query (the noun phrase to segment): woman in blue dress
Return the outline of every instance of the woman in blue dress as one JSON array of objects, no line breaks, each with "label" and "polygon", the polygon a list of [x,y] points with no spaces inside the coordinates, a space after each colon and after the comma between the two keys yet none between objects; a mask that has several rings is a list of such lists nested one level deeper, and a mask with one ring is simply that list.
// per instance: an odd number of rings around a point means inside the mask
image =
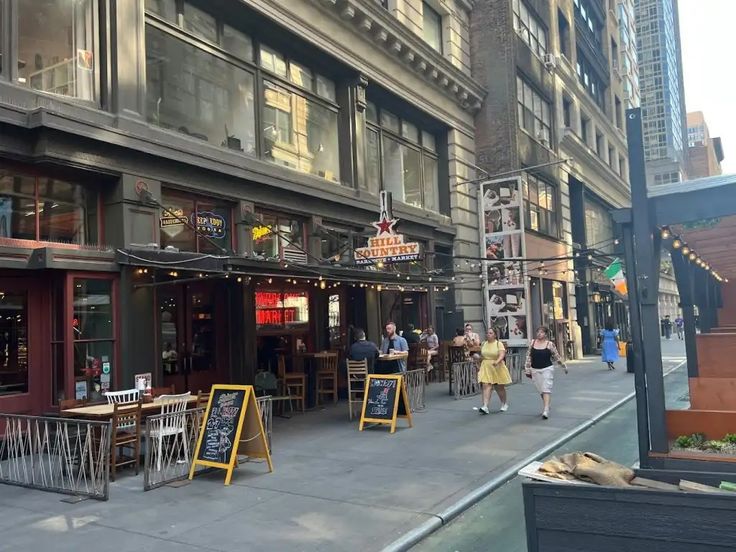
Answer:
[{"label": "woman in blue dress", "polygon": [[618,330],[614,329],[613,323],[609,319],[606,323],[605,329],[600,331],[602,352],[602,361],[607,364],[609,370],[614,370],[615,366],[614,363],[619,360],[619,355]]}]

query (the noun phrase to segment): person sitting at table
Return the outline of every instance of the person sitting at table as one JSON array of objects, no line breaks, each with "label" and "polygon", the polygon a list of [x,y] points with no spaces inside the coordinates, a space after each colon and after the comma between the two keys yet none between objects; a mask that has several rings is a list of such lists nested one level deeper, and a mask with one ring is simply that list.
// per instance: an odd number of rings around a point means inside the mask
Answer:
[{"label": "person sitting at table", "polygon": [[436,335],[432,326],[429,326],[426,331],[426,342],[428,353],[427,362],[428,366],[428,370],[431,370],[433,367],[431,363],[432,357],[437,355],[439,351],[439,340],[437,335]]},{"label": "person sitting at table", "polygon": [[[408,352],[409,348],[407,341],[401,336],[396,333],[396,325],[392,322],[388,322],[385,327],[386,335],[383,339],[380,350],[382,354],[388,354],[391,352]],[[399,370],[397,371],[406,372],[406,357],[394,361]]]},{"label": "person sitting at table", "polygon": [[365,332],[362,328],[354,328],[353,333],[356,340],[351,346],[348,357],[353,361],[360,361],[367,360],[368,369],[369,373],[373,371],[373,367],[379,355],[379,350],[375,343],[367,340]]},{"label": "person sitting at table", "polygon": [[420,342],[420,336],[416,333],[414,324],[409,323],[407,326],[407,330],[403,332],[403,336],[408,344],[416,344]]},{"label": "person sitting at table", "polygon": [[465,340],[468,347],[476,347],[480,346],[480,338],[478,334],[473,331],[473,327],[471,323],[466,323],[464,327]]},{"label": "person sitting at table", "polygon": [[456,335],[452,341],[452,347],[466,347],[466,340],[464,330],[461,328],[456,328]]}]

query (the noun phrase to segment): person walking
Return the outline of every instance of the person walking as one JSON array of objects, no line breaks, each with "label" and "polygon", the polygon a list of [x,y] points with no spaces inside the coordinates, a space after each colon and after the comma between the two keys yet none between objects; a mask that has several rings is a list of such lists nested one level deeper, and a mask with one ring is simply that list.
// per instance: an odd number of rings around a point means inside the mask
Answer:
[{"label": "person walking", "polygon": [[501,401],[500,411],[505,413],[508,409],[507,395],[505,386],[512,383],[510,373],[505,363],[506,349],[497,336],[493,328],[487,331],[486,339],[481,348],[481,362],[478,369],[478,382],[482,384],[482,406],[474,408],[482,415],[489,414],[489,405],[494,387]]},{"label": "person walking", "polygon": [[609,370],[615,370],[615,366],[614,363],[619,360],[619,332],[616,328],[615,330],[611,319],[606,322],[605,328],[600,331],[602,355],[602,361],[607,364]]},{"label": "person walking", "polygon": [[549,331],[545,326],[537,329],[535,338],[531,341],[527,354],[525,369],[526,376],[531,378],[541,397],[543,404],[542,418],[546,420],[549,416],[554,375],[554,364],[556,363],[563,368],[567,375],[568,370],[561,358],[553,342],[548,339]]},{"label": "person walking", "polygon": [[672,323],[670,315],[666,315],[664,321],[664,337],[668,340],[672,339],[671,338],[672,330]]},{"label": "person walking", "polygon": [[675,320],[674,322],[678,339],[681,340],[684,338],[684,320],[682,316],[678,316]]}]

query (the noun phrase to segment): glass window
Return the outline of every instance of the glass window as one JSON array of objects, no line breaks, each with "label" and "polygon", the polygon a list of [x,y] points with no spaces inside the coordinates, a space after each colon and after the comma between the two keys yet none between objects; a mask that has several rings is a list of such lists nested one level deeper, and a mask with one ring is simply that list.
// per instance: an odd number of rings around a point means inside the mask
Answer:
[{"label": "glass window", "polygon": [[548,103],[521,78],[517,76],[517,109],[519,117],[519,126],[531,134],[537,140],[545,142],[549,145],[551,138],[551,126],[550,107]]},{"label": "glass window", "polygon": [[316,75],[316,93],[320,96],[331,101],[336,101],[336,96],[335,85],[333,81],[321,75]]},{"label": "glass window", "polygon": [[194,199],[162,190],[162,205],[166,208],[161,210],[160,219],[160,233],[161,247],[164,248],[169,246],[174,247],[182,251],[196,251],[196,235],[189,222],[195,209]]},{"label": "glass window", "polygon": [[442,35],[442,19],[439,13],[429,6],[426,1],[422,3],[423,13],[423,38],[432,48],[441,53],[443,52]]},{"label": "glass window", "polygon": [[260,222],[252,228],[253,250],[255,254],[267,260],[283,259],[299,263],[306,263],[304,224],[302,220],[290,218],[286,216],[258,213]]},{"label": "glass window", "polygon": [[114,332],[112,300],[112,281],[104,279],[75,279],[73,293],[74,365],[75,378],[86,380],[88,387],[88,397],[94,400],[112,388],[112,381],[114,373],[113,359],[114,343]]},{"label": "glass window", "polygon": [[368,128],[366,131],[366,138],[367,142],[366,151],[366,177],[364,183],[364,188],[369,192],[377,195],[380,189],[381,177],[381,173],[380,136],[378,131],[373,129]]},{"label": "glass window", "polygon": [[406,121],[401,121],[401,135],[408,140],[417,143],[419,142],[419,132],[418,128],[414,125]]},{"label": "glass window", "polygon": [[313,174],[339,183],[339,153],[337,129],[337,113],[305,97],[290,91],[270,81],[264,81],[264,97],[262,118],[264,142],[264,156],[271,161],[307,173]]},{"label": "glass window", "polygon": [[161,248],[171,246],[183,251],[196,251],[222,255],[232,250],[231,225],[232,221],[231,216],[232,207],[229,203],[221,202],[214,199],[188,195],[166,189],[162,190],[162,203],[165,208],[160,211],[160,222]]},{"label": "glass window", "polygon": [[421,190],[422,186],[420,169],[421,157],[419,151],[409,147],[396,140],[384,136],[383,145],[383,177],[384,189],[392,192],[393,197],[400,201],[417,206],[422,207]]},{"label": "glass window", "polygon": [[283,292],[279,290],[265,290],[255,292],[256,314],[256,325],[258,329],[279,328],[294,328],[307,327],[309,320],[309,296],[307,292],[297,291]]},{"label": "glass window", "polygon": [[426,155],[423,157],[424,175],[424,205],[425,209],[433,211],[439,211],[438,200],[438,164],[437,160]]},{"label": "glass window", "polygon": [[282,55],[264,45],[260,45],[260,65],[264,68],[280,76],[285,77],[287,76],[286,61]]},{"label": "glass window", "polygon": [[254,102],[254,79],[251,74],[149,25],[146,30],[147,98],[148,122],[216,145],[249,154],[255,154]]},{"label": "glass window", "polygon": [[40,91],[87,100],[96,99],[95,80],[95,22],[94,11],[96,7],[95,0],[24,0],[18,3],[18,84]]},{"label": "glass window", "polygon": [[217,23],[215,17],[204,11],[188,3],[184,3],[183,21],[184,29],[200,37],[213,42],[217,42]]},{"label": "glass window", "polygon": [[251,38],[243,33],[226,24],[223,26],[222,43],[223,48],[233,55],[242,59],[249,61],[253,61],[253,48]]},{"label": "glass window", "polygon": [[278,234],[273,230],[277,228],[277,221],[275,216],[264,214],[260,218],[260,223],[253,226],[251,231],[253,244],[253,252],[265,260],[272,259],[278,259],[280,256]]},{"label": "glass window", "polygon": [[531,11],[527,7],[522,0],[513,0],[514,22],[514,27],[516,31],[522,39],[529,47],[535,55],[542,57],[547,53],[547,34],[542,24]]},{"label": "glass window", "polygon": [[526,213],[526,224],[529,229],[543,233],[554,237],[558,237],[558,230],[556,210],[556,188],[548,183],[537,178],[531,175],[527,175],[527,181],[524,185],[524,205]]},{"label": "glass window", "polygon": [[311,70],[295,62],[291,61],[289,64],[289,77],[291,82],[299,86],[311,91],[313,79]]},{"label": "glass window", "polygon": [[378,124],[378,118],[377,109],[374,103],[370,102],[367,102],[366,107],[366,120],[375,124]]},{"label": "glass window", "polygon": [[176,4],[176,0],[145,0],[145,6],[146,10],[159,16],[171,22],[176,23],[177,13]]},{"label": "glass window", "polygon": [[436,152],[436,140],[434,136],[428,132],[422,130],[422,146],[427,149],[431,151]]},{"label": "glass window", "polygon": [[611,215],[608,209],[596,201],[592,201],[587,198],[584,201],[586,240],[585,247],[598,250],[604,253],[613,253],[614,225]]},{"label": "glass window", "polygon": [[211,199],[203,199],[196,200],[196,227],[198,231],[198,251],[206,253],[221,255],[231,251],[231,205]]},{"label": "glass window", "polygon": [[0,396],[29,393],[28,358],[28,298],[26,292],[15,292],[0,290]]},{"label": "glass window", "polygon": [[388,130],[399,133],[400,129],[400,125],[399,118],[386,110],[382,109],[380,118],[381,126]]}]

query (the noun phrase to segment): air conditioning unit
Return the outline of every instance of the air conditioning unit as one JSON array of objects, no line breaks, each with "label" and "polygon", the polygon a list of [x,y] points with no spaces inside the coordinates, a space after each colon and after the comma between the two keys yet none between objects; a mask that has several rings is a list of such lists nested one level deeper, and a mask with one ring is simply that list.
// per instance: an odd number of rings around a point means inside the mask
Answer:
[{"label": "air conditioning unit", "polygon": [[543,59],[544,65],[547,70],[554,70],[557,66],[557,56],[554,54],[545,54]]}]

